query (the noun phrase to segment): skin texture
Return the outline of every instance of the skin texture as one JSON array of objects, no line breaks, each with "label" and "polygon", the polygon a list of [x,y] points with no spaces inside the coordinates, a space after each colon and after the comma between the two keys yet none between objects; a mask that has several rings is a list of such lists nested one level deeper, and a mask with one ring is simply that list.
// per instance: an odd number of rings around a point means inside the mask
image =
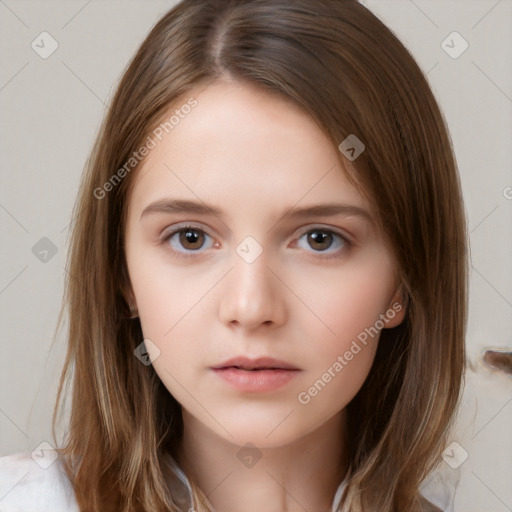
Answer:
[{"label": "skin texture", "polygon": [[[126,231],[126,256],[133,295],[144,334],[161,351],[152,363],[161,380],[183,407],[184,437],[178,459],[191,461],[199,484],[218,511],[330,510],[335,490],[345,475],[344,409],[366,380],[377,348],[378,335],[371,339],[306,405],[298,400],[349,348],[358,335],[373,324],[400,299],[392,259],[373,223],[358,215],[283,217],[283,209],[335,202],[358,206],[370,212],[370,206],[348,181],[341,166],[338,151],[309,116],[287,100],[245,83],[222,81],[190,92],[199,104],[151,151],[138,173],[128,207]],[[240,354],[250,357],[270,356],[287,362],[301,369],[285,387],[267,393],[243,393],[224,382],[209,368]],[[153,212],[140,215],[149,204],[165,198],[187,199],[217,206],[224,211],[223,216],[183,213]],[[245,237],[252,236],[263,252],[250,264],[236,250],[240,245],[254,255],[256,244],[244,246]],[[190,244],[178,233],[164,240],[191,221],[199,230]],[[241,462],[239,449],[249,443],[258,448],[244,448],[260,459],[250,467]],[[403,309],[385,324],[390,328],[403,321]],[[327,238],[316,242],[307,235],[315,227]],[[323,260],[322,254],[335,257]]]}]

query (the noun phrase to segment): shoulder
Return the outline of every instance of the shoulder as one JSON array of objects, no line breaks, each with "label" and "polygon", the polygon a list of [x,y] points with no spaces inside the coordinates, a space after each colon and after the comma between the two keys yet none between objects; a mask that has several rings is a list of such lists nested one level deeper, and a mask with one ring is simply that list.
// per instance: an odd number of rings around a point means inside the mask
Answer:
[{"label": "shoulder", "polygon": [[422,483],[420,487],[421,494],[427,501],[422,501],[422,510],[425,512],[434,512],[438,511],[445,512],[453,512],[456,492],[460,481],[460,469],[453,469],[443,462],[433,471],[429,475]]},{"label": "shoulder", "polygon": [[52,458],[42,452],[40,459],[36,461],[37,453],[34,451],[34,460],[30,454],[17,454],[0,457],[0,512],[79,512],[75,501],[72,487],[55,451]]}]

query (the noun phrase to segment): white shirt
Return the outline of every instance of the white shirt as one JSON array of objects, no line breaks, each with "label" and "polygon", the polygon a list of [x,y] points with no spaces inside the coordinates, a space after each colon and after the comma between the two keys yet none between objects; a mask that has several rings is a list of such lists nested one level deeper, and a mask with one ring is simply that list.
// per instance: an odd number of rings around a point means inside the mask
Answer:
[{"label": "white shirt", "polygon": [[0,457],[0,512],[79,512],[71,485],[58,459],[45,469],[36,463],[29,454],[17,454]]},{"label": "white shirt", "polygon": [[[29,454],[17,454],[0,457],[0,512],[79,512],[75,499],[72,487],[58,458],[50,466],[47,461],[41,465],[49,467],[44,468]],[[422,494],[433,503],[445,512],[453,512],[453,501],[456,484],[455,480],[434,474],[422,485]],[[180,481],[170,482],[171,490],[182,496],[185,503],[189,503],[191,508],[193,507],[188,480],[173,458],[169,456],[168,460],[169,464],[174,470]],[[336,512],[346,483],[342,482],[336,491],[332,506],[332,512]]]}]

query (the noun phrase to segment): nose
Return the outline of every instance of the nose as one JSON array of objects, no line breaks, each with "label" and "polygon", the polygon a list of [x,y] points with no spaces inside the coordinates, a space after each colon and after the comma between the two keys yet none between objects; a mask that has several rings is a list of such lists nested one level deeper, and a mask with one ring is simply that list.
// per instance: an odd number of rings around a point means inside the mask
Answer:
[{"label": "nose", "polygon": [[234,252],[232,269],[225,278],[219,308],[219,318],[226,325],[231,328],[235,326],[251,331],[260,328],[267,329],[283,325],[286,320],[286,288],[276,276],[279,272],[269,266],[269,262],[264,250],[255,261],[248,262]]}]

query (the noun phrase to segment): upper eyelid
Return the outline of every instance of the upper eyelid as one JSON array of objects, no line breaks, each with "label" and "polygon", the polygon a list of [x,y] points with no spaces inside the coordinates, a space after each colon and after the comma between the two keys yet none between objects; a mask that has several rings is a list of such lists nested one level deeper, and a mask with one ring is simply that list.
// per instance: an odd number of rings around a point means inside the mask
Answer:
[{"label": "upper eyelid", "polygon": [[199,230],[204,232],[208,234],[209,228],[204,228],[200,223],[190,222],[185,222],[177,225],[169,226],[163,229],[160,236],[162,238],[166,238],[176,233],[187,228],[191,228]]}]

